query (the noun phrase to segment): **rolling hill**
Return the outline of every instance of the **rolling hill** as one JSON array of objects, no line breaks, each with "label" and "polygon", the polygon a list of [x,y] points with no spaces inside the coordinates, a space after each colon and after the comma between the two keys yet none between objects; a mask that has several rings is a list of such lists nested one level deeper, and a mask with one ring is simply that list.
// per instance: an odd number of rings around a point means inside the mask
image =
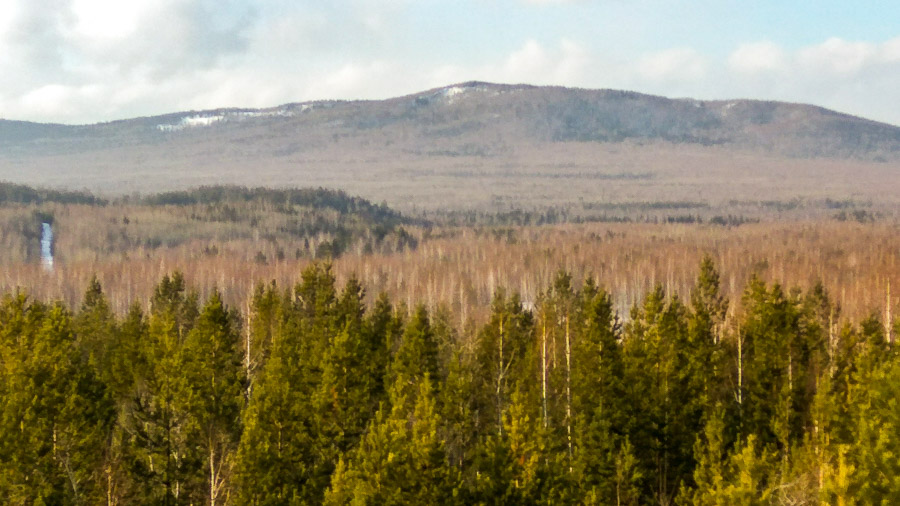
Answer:
[{"label": "rolling hill", "polygon": [[469,82],[382,101],[323,101],[289,104],[266,109],[226,109],[184,112],[91,125],[54,125],[0,120],[0,178],[18,183],[117,193],[173,190],[208,184],[335,187],[408,210],[479,209],[503,210],[588,202],[634,202],[668,200],[699,200],[715,205],[735,201],[846,198],[891,204],[900,185],[900,128],[809,105],[745,100],[711,101],[666,98],[630,92]]}]

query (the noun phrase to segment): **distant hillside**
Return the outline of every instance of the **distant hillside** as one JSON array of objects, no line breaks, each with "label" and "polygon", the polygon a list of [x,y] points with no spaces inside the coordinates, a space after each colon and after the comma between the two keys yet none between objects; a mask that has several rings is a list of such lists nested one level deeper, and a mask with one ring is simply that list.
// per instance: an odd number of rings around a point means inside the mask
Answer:
[{"label": "distant hillside", "polygon": [[506,143],[531,142],[621,142],[627,140],[661,140],[670,142],[758,149],[793,157],[892,158],[900,155],[900,128],[808,105],[745,100],[705,101],[667,98],[616,90],[592,90],[470,82],[383,101],[327,101],[292,104],[266,109],[229,109],[194,111],[81,126],[49,125],[15,121],[0,121],[0,144],[7,152],[34,155],[77,152],[129,145],[166,143],[174,135],[189,135],[212,128],[225,140],[251,145],[259,140],[256,131],[261,125],[270,128],[271,141],[285,139],[282,151],[293,149],[291,143],[315,142],[329,136],[352,136],[364,144],[386,135],[398,142],[435,138],[472,140],[472,153],[488,154],[499,148],[485,141],[502,134]]},{"label": "distant hillside", "polygon": [[735,200],[814,198],[882,200],[893,198],[900,157],[900,128],[808,105],[743,100],[703,101],[659,97],[630,92],[468,82],[381,101],[317,101],[260,109],[226,109],[184,112],[81,126],[50,125],[0,120],[0,180],[113,194],[177,190],[212,184],[259,186],[318,186],[341,189],[410,212],[439,209],[490,209],[499,211],[582,202],[641,202]]}]

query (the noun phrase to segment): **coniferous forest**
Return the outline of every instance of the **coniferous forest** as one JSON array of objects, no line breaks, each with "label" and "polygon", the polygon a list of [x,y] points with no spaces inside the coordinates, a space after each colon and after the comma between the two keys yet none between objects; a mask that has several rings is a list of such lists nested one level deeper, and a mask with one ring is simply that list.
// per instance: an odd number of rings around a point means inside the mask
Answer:
[{"label": "coniferous forest", "polygon": [[674,1],[502,0],[266,0],[0,0],[0,506],[900,506],[900,106],[900,2],[705,2],[688,10]]},{"label": "coniferous forest", "polygon": [[161,278],[145,303],[136,302],[124,313],[114,311],[98,279],[91,280],[79,305],[36,299],[21,289],[4,294],[0,303],[0,496],[9,504],[699,504],[895,504],[900,502],[900,367],[890,322],[875,316],[850,322],[821,283],[803,291],[751,276],[738,300],[729,300],[715,263],[706,256],[688,295],[656,287],[621,315],[610,292],[590,276],[580,280],[561,270],[533,301],[498,287],[487,317],[474,328],[461,328],[445,306],[372,294],[352,275],[339,287],[330,263],[309,263],[292,286],[261,282],[245,308],[229,307],[221,290],[202,297],[177,270]]}]

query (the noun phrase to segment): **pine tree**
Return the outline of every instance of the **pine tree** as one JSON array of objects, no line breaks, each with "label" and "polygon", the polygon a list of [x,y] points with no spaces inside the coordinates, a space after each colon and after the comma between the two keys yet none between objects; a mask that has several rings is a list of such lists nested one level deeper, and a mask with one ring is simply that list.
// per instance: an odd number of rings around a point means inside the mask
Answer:
[{"label": "pine tree", "polygon": [[104,461],[102,481],[107,504],[123,499],[130,488],[125,457],[123,422],[140,366],[137,359],[141,345],[146,334],[139,306],[133,306],[120,329],[95,275],[86,290],[80,310],[74,321],[77,334],[77,345],[82,355],[92,367],[94,372],[103,382],[117,407],[116,422],[111,428],[102,451]]},{"label": "pine tree", "polygon": [[523,310],[521,302],[516,294],[508,298],[501,289],[494,296],[490,320],[480,333],[478,343],[478,370],[477,375],[481,390],[478,409],[483,418],[479,423],[488,430],[492,429],[502,436],[503,430],[503,418],[513,386],[528,376],[529,371],[533,324],[531,314]]},{"label": "pine tree", "polygon": [[105,483],[107,491],[107,504],[117,504],[137,501],[141,496],[143,475],[131,473],[135,467],[142,469],[144,464],[134,462],[142,452],[136,446],[137,441],[132,430],[134,404],[140,401],[144,378],[148,377],[150,369],[144,349],[149,338],[149,330],[147,321],[139,304],[134,303],[119,326],[120,346],[121,358],[113,363],[113,370],[120,382],[131,386],[119,399],[117,420],[107,444],[105,472]]},{"label": "pine tree", "polygon": [[658,285],[645,299],[642,306],[633,308],[630,323],[626,325],[624,342],[625,382],[630,388],[627,394],[632,410],[629,419],[629,437],[640,466],[640,474],[655,481],[645,485],[645,494],[661,502],[668,502],[678,490],[679,483],[690,470],[690,462],[686,462],[685,455],[693,444],[695,434],[687,434],[684,428],[685,422],[678,402],[682,397],[677,379],[677,343],[684,341],[687,330],[686,309],[675,296],[667,305],[662,287]]},{"label": "pine tree", "polygon": [[[711,482],[698,478],[698,485],[702,484],[695,495],[693,504],[700,506],[723,506],[741,504],[767,504],[774,499],[775,487],[778,483],[773,483],[773,471],[776,467],[774,455],[769,451],[760,448],[754,435],[750,435],[744,445],[736,447],[726,461],[720,473],[716,473]],[[704,469],[704,465],[698,469]]]},{"label": "pine tree", "polygon": [[530,344],[524,357],[530,367],[536,359],[538,367],[540,382],[540,399],[542,424],[559,438],[564,446],[571,466],[573,455],[573,429],[578,412],[573,410],[573,372],[577,358],[576,350],[583,325],[583,317],[579,303],[580,294],[572,288],[572,277],[568,272],[558,271],[548,291],[539,297],[536,326],[537,342]]},{"label": "pine tree", "polygon": [[0,355],[3,365],[0,383],[0,495],[12,504],[89,504],[100,501],[104,490],[101,483],[105,442],[111,430],[115,414],[111,397],[77,347],[71,315],[59,303],[49,307],[39,303],[29,303],[23,294],[3,298],[0,310]]},{"label": "pine tree", "polygon": [[318,456],[314,464],[316,480],[323,482],[322,488],[326,487],[332,472],[340,457],[357,444],[370,417],[367,385],[365,375],[356,373],[364,368],[367,359],[361,340],[360,327],[348,321],[343,330],[336,335],[325,357],[321,382],[312,399],[314,412],[314,430],[317,437]]},{"label": "pine tree", "polygon": [[[450,465],[460,473],[473,470],[471,464],[477,450],[479,429],[475,412],[477,391],[472,368],[472,357],[466,354],[463,350],[455,349],[446,364],[447,377],[441,390],[438,404],[444,428],[443,436]],[[472,480],[473,476],[463,476],[462,480]],[[465,490],[458,490],[457,494],[466,494]]]},{"label": "pine tree", "polygon": [[574,437],[575,448],[573,464],[574,478],[580,489],[575,495],[581,500],[594,504],[605,504],[615,502],[614,482],[616,449],[622,444],[627,428],[627,408],[624,396],[625,389],[622,383],[624,370],[620,339],[621,325],[614,310],[611,296],[605,290],[599,290],[588,284],[583,291],[584,329],[574,350],[573,385],[573,408],[576,414]]},{"label": "pine tree", "polygon": [[434,399],[434,388],[427,374],[417,381],[417,392],[412,392],[413,399],[409,399],[405,384],[392,389],[392,408],[390,414],[379,411],[356,450],[351,453],[349,460],[340,462],[332,478],[332,484],[325,497],[325,504],[445,504],[451,501],[455,480],[446,459],[443,442],[439,434],[438,415]]},{"label": "pine tree", "polygon": [[418,382],[426,376],[433,379],[438,377],[438,348],[433,335],[427,310],[424,305],[419,305],[405,328],[396,353],[390,366],[389,375],[392,388],[390,395],[393,403],[401,399],[406,399],[410,402],[414,397],[413,393],[418,389]]},{"label": "pine tree", "polygon": [[103,380],[117,396],[124,395],[130,388],[131,375],[127,371],[128,354],[122,348],[116,323],[98,279],[94,275],[85,293],[80,310],[75,319],[75,325],[79,347],[97,376]]},{"label": "pine tree", "polygon": [[151,301],[151,310],[146,340],[140,350],[139,360],[143,365],[125,422],[131,474],[136,485],[135,495],[160,504],[174,504],[202,488],[199,478],[201,474],[201,462],[194,447],[188,439],[188,419],[184,408],[191,393],[185,367],[184,340],[194,325],[198,314],[196,293],[186,293],[183,279],[177,271],[172,277],[165,276],[157,286]]},{"label": "pine tree", "polygon": [[239,335],[235,323],[238,318],[225,307],[218,291],[213,291],[198,318],[196,324],[188,335],[184,347],[184,363],[187,373],[187,393],[182,408],[186,415],[186,431],[190,439],[202,449],[202,469],[206,470],[204,501],[211,506],[222,503],[226,493],[227,482],[233,462],[233,453],[238,443],[240,415],[242,405],[245,380],[241,359]]},{"label": "pine tree", "polygon": [[705,256],[701,263],[700,270],[695,286],[691,293],[691,312],[689,317],[687,338],[679,343],[679,379],[681,391],[690,395],[680,400],[686,410],[690,411],[691,424],[685,429],[695,434],[700,433],[708,415],[704,410],[723,402],[730,398],[729,392],[722,388],[726,376],[722,343],[725,316],[728,308],[728,301],[720,292],[719,274],[709,256]]},{"label": "pine tree", "polygon": [[[900,452],[900,412],[897,408],[897,400],[900,396],[900,363],[891,352],[882,352],[880,357],[870,356],[861,358],[858,373],[857,393],[850,408],[853,421],[853,435],[855,440],[850,449],[854,471],[851,479],[858,501],[868,504],[893,504],[900,501],[900,461],[897,457]],[[868,321],[869,328],[862,328],[863,334],[868,334],[873,349],[888,348],[877,323],[875,318]]]},{"label": "pine tree", "polygon": [[403,321],[396,313],[387,295],[382,293],[377,299],[363,322],[362,343],[367,358],[359,373],[363,376],[366,387],[369,404],[368,412],[374,414],[382,403],[387,401],[387,387],[386,380],[390,359],[403,330]]},{"label": "pine tree", "polygon": [[504,414],[504,432],[501,438],[502,444],[508,448],[505,452],[510,461],[510,501],[520,504],[557,504],[567,495],[569,472],[568,474],[569,461],[565,446],[554,448],[549,429],[543,426],[531,400],[517,388],[510,396],[509,407]]},{"label": "pine tree", "polygon": [[617,506],[628,505],[635,505],[640,504],[642,476],[640,469],[639,463],[633,452],[633,449],[627,436],[616,453],[615,460],[615,503]]},{"label": "pine tree", "polygon": [[337,323],[335,278],[332,273],[330,264],[312,264],[302,272],[302,282],[294,288],[292,307],[287,311],[282,336],[291,335],[301,347],[301,383],[294,386],[312,395],[321,379],[323,360],[333,337],[338,330]]},{"label": "pine tree", "polygon": [[805,395],[806,382],[805,369],[808,363],[808,354],[802,351],[805,345],[800,326],[800,318],[796,300],[790,300],[776,283],[769,291],[763,282],[754,277],[750,281],[744,295],[745,315],[740,328],[746,339],[746,401],[742,415],[742,430],[744,435],[756,434],[761,445],[766,445],[777,442],[783,454],[789,451],[793,443],[800,440],[805,416],[808,412],[808,400]]},{"label": "pine tree", "polygon": [[295,387],[303,374],[299,370],[303,359],[297,337],[285,336],[275,342],[265,367],[258,378],[254,393],[243,416],[243,429],[235,467],[236,495],[237,502],[243,504],[300,504],[308,500],[309,465],[312,460],[314,444],[308,421],[312,410],[307,394]]},{"label": "pine tree", "polygon": [[311,401],[312,391],[309,386],[310,361],[315,359],[307,355],[308,345],[304,343],[303,320],[298,305],[291,302],[292,297],[285,297],[285,318],[276,330],[265,366],[259,371],[253,393],[242,416],[243,427],[234,470],[235,494],[238,503],[264,505],[313,503],[318,496],[312,470],[316,446],[312,425],[314,413]]},{"label": "pine tree", "polygon": [[247,325],[244,330],[243,357],[244,373],[247,379],[247,398],[251,396],[254,383],[259,370],[263,368],[280,329],[282,314],[282,301],[274,280],[268,284],[259,283],[255,288],[248,305],[247,316]]}]

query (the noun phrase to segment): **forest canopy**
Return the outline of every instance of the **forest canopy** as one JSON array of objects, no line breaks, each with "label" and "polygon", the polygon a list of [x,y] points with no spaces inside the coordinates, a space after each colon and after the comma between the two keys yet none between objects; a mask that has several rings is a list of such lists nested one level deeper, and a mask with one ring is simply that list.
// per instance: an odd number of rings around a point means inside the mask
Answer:
[{"label": "forest canopy", "polygon": [[135,304],[123,315],[112,311],[99,280],[91,280],[79,307],[32,298],[22,291],[4,294],[0,303],[0,493],[13,504],[626,504],[895,503],[899,501],[900,360],[895,350],[893,322],[873,317],[849,323],[821,284],[803,292],[750,278],[738,302],[725,299],[715,265],[706,257],[692,290],[685,298],[657,286],[623,316],[615,311],[609,292],[589,277],[578,281],[562,270],[533,302],[497,288],[488,319],[472,328],[457,327],[445,308],[368,296],[354,276],[338,287],[329,264],[310,264],[295,285],[258,284],[246,309],[227,308],[218,289],[202,299],[177,271],[161,278],[145,305]]}]

